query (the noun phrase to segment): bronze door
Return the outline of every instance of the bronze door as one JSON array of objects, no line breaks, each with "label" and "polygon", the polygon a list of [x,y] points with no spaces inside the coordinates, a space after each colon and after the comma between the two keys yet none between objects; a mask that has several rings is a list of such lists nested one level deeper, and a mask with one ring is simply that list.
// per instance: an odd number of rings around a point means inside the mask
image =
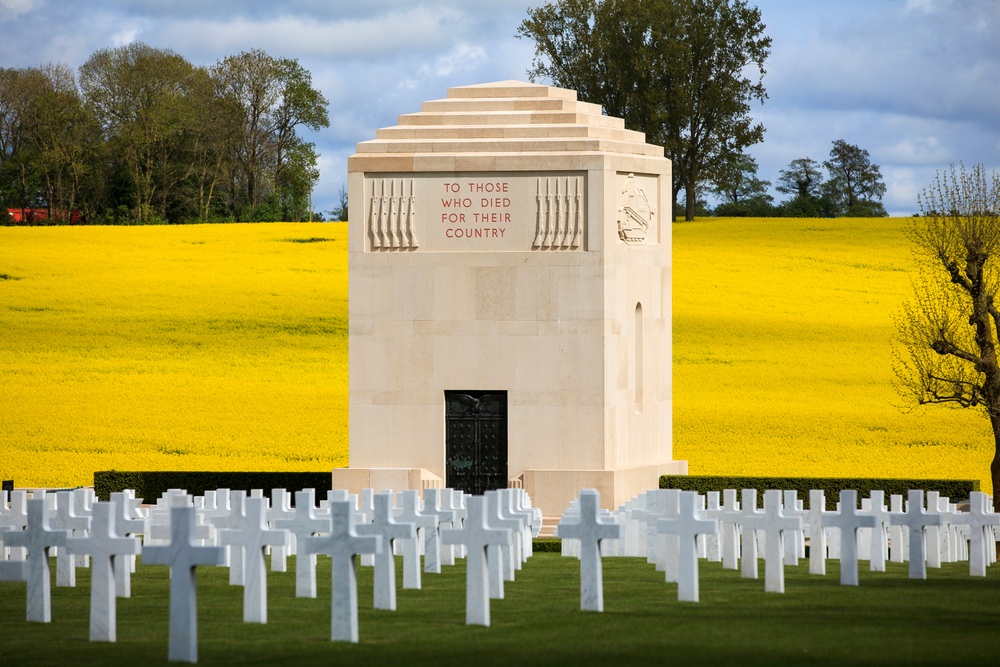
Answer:
[{"label": "bronze door", "polygon": [[488,490],[506,488],[507,484],[507,391],[446,391],[446,483],[448,487],[479,496]]}]

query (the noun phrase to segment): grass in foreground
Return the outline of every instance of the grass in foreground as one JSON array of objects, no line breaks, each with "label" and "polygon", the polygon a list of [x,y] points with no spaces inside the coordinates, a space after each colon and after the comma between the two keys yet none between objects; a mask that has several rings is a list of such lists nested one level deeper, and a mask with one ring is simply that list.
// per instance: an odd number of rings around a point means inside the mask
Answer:
[{"label": "grass in foreground", "polygon": [[[928,581],[908,581],[904,565],[890,564],[888,573],[869,573],[862,567],[860,588],[841,587],[836,562],[829,562],[826,577],[809,576],[807,562],[786,569],[786,594],[764,594],[762,580],[748,581],[716,564],[701,563],[701,603],[677,603],[676,588],[640,558],[604,559],[605,613],[579,612],[579,561],[554,554],[535,554],[506,588],[506,599],[492,602],[492,628],[464,626],[464,561],[438,575],[425,575],[423,591],[403,591],[400,568],[397,612],[372,610],[371,568],[359,568],[360,645],[329,642],[329,560],[320,559],[318,599],[294,599],[294,573],[269,573],[269,624],[242,624],[242,588],[228,586],[226,568],[199,568],[199,663],[205,665],[393,664],[408,665],[600,665],[663,664],[688,665],[904,665],[993,664],[1000,649],[1000,567],[991,568],[986,579],[970,579],[965,562],[929,571]],[[25,622],[25,583],[0,583],[0,665],[167,665],[168,580],[166,567],[141,566],[133,582],[133,598],[118,602],[118,643],[88,643],[89,571],[79,570],[77,588],[53,588],[53,624]]]}]

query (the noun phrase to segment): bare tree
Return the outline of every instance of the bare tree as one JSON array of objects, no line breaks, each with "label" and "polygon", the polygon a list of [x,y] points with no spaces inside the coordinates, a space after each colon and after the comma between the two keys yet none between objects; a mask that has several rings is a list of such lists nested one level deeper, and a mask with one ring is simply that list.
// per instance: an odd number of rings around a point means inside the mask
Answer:
[{"label": "bare tree", "polygon": [[897,322],[902,350],[896,359],[895,370],[900,394],[919,405],[942,403],[980,409],[990,421],[994,436],[994,456],[990,468],[994,492],[994,509],[1000,512],[1000,363],[997,350],[1000,337],[1000,314],[995,303],[1000,281],[1000,174],[986,172],[982,164],[967,170],[963,165],[940,174],[918,199],[923,217],[916,218],[910,234],[922,263],[921,279],[915,283],[915,298],[905,305]]}]

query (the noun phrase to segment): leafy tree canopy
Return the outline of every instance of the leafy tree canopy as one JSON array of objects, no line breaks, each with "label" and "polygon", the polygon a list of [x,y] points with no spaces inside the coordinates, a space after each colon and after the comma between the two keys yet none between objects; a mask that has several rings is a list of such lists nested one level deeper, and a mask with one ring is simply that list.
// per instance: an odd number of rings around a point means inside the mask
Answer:
[{"label": "leafy tree canopy", "polygon": [[548,78],[554,85],[576,90],[582,99],[602,105],[607,114],[623,118],[628,127],[645,132],[648,142],[663,146],[673,165],[673,202],[676,206],[679,190],[685,191],[685,219],[693,219],[698,185],[711,180],[748,146],[762,141],[764,128],[750,117],[750,101],[767,99],[763,84],[764,64],[770,52],[771,39],[765,35],[760,11],[743,0],[557,0],[529,10],[517,33],[534,41],[536,50],[530,79]]}]

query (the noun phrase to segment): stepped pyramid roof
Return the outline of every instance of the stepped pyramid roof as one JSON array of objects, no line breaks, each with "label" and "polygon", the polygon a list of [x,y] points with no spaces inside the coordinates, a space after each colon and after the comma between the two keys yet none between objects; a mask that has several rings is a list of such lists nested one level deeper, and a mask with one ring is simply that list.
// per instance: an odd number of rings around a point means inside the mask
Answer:
[{"label": "stepped pyramid roof", "polygon": [[[409,161],[416,156],[466,156],[458,166],[468,167],[477,154],[488,153],[493,156],[534,154],[563,155],[570,153],[599,153],[663,158],[663,148],[646,143],[644,133],[626,129],[622,119],[603,115],[601,105],[578,101],[576,91],[526,82],[509,80],[449,88],[446,98],[424,102],[420,111],[399,116],[397,125],[377,130],[375,139],[358,143],[351,170],[410,169],[419,166]],[[419,160],[425,168],[448,168],[447,164]],[[406,158],[406,163],[390,158]]]}]

